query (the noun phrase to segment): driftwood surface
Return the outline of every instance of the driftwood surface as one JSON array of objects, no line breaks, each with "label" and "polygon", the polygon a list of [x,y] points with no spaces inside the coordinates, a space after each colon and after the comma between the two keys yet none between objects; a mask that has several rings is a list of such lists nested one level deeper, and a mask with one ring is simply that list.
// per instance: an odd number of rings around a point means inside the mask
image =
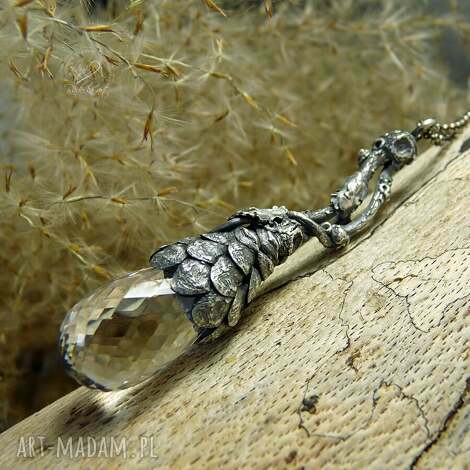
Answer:
[{"label": "driftwood surface", "polygon": [[[470,169],[470,131],[445,149],[432,148],[395,178],[392,200],[377,218],[374,226],[341,252],[327,252],[315,241],[304,246],[289,263],[279,268],[267,287],[272,290],[255,301],[237,328],[220,342],[196,348],[145,385],[117,393],[102,393],[81,387],[0,435],[0,467],[53,468],[57,467],[134,468],[336,468],[465,468],[470,461],[469,344],[470,245],[469,185]],[[126,452],[113,453],[113,445],[125,437]],[[93,444],[88,437],[101,447],[101,455],[93,457]],[[73,447],[61,454],[70,437]]]}]

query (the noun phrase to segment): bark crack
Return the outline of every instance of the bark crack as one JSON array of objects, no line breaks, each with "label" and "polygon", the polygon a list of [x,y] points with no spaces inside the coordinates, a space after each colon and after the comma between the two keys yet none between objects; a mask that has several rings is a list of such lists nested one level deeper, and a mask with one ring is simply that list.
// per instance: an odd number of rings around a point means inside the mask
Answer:
[{"label": "bark crack", "polygon": [[[298,428],[303,429],[308,437],[315,437],[331,439],[339,441],[346,441],[361,431],[366,430],[373,420],[376,408],[379,401],[378,392],[383,388],[395,387],[399,392],[402,397],[412,402],[418,411],[419,414],[423,421],[423,427],[426,434],[426,439],[431,439],[432,435],[429,426],[429,421],[422,406],[417,398],[404,392],[403,387],[397,383],[381,380],[378,386],[373,390],[372,395],[371,411],[365,423],[361,426],[352,432],[347,434],[336,434],[311,432],[305,424],[302,414],[305,410],[304,405],[305,401],[309,400],[306,396],[307,389],[310,382],[313,378],[313,376],[307,381],[304,393],[304,397],[301,405],[298,410],[299,420]],[[312,395],[315,399],[315,406],[319,400],[319,395]]]},{"label": "bark crack", "polygon": [[[334,352],[331,357],[341,353],[351,347],[351,339],[349,333],[349,324],[344,321],[343,314],[346,302],[346,299],[353,285],[354,281],[347,281],[343,278],[336,278],[325,269],[321,270],[333,281],[336,280],[340,280],[346,283],[347,285],[344,291],[340,309],[338,316],[341,326],[345,328],[346,345]],[[299,417],[299,422],[298,427],[302,429],[310,436],[310,431],[305,427],[302,412],[305,411],[309,404],[313,399],[313,406],[310,408],[314,410],[319,398],[318,395],[312,395],[309,399],[307,396],[307,391],[310,383],[313,379],[316,373],[315,371],[305,382],[303,398],[297,412]],[[328,437],[327,435],[322,437]]]},{"label": "bark crack", "polygon": [[396,266],[400,263],[412,263],[416,264],[426,260],[437,260],[447,253],[451,252],[464,251],[468,249],[467,247],[458,247],[456,248],[450,248],[435,256],[430,256],[428,255],[421,258],[413,259],[404,259],[393,261],[385,261],[373,266],[370,270],[371,279],[398,298],[405,302],[407,316],[415,329],[423,333],[428,333],[432,330],[440,326],[445,317],[445,313],[456,303],[469,297],[469,295],[465,295],[457,298],[445,305],[438,323],[434,326],[427,329],[420,328],[415,322],[412,314],[411,313],[411,304],[409,300],[410,294],[402,295],[390,285],[397,281],[401,281],[410,278],[417,278],[427,282],[433,279],[431,278],[423,278],[416,274],[412,273],[392,279],[392,280],[386,283],[378,279],[375,275],[375,271],[382,266],[387,265]]},{"label": "bark crack", "polygon": [[411,305],[409,301],[409,294],[405,295],[400,294],[388,284],[381,281],[374,277],[373,269],[370,277],[374,280],[374,281],[390,292],[398,298],[405,301],[406,312],[410,322],[415,329],[423,333],[428,333],[429,331],[421,328],[416,324],[411,314]]},{"label": "bark crack", "polygon": [[466,404],[466,398],[470,391],[470,377],[467,376],[464,389],[450,410],[445,417],[444,420],[432,439],[428,441],[428,442],[415,457],[414,457],[409,466],[409,470],[415,469],[425,454],[442,438],[444,434],[448,429],[459,410],[463,408]]}]

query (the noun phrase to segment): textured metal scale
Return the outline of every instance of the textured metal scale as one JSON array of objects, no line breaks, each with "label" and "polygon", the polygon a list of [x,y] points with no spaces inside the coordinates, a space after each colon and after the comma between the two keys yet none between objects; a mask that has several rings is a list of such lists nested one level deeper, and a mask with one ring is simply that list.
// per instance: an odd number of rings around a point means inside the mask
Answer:
[{"label": "textured metal scale", "polygon": [[[171,288],[179,295],[186,297],[184,304],[190,306],[187,310],[188,317],[200,331],[204,330],[217,329],[220,325],[233,326],[239,321],[243,308],[255,297],[262,280],[267,279],[277,265],[285,260],[307,237],[301,223],[288,217],[288,209],[276,207],[272,209],[251,209],[235,214],[234,217],[246,222],[227,231],[213,232],[162,247],[152,255],[150,262],[152,266],[163,270],[170,279]],[[209,331],[205,331],[204,337],[208,336]]]}]

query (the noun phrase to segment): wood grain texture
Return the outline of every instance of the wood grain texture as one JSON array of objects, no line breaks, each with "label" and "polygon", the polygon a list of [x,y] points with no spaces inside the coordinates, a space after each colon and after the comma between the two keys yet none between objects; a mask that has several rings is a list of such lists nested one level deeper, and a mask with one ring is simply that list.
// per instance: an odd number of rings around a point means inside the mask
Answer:
[{"label": "wood grain texture", "polygon": [[[289,263],[279,268],[265,288],[272,291],[257,299],[234,332],[216,344],[196,348],[145,385],[127,391],[107,394],[80,388],[0,435],[1,468],[16,467],[46,468],[71,467],[118,468],[123,465],[133,468],[322,468],[464,468],[469,459],[470,437],[468,327],[470,272],[470,225],[469,206],[470,150],[460,150],[470,136],[469,132],[445,150],[431,149],[398,176],[394,184],[392,201],[377,219],[374,228],[355,240],[347,250],[326,253],[315,241],[304,246]],[[79,438],[127,438],[127,456],[80,458]],[[44,452],[29,458],[18,456],[21,438],[44,436]],[[140,453],[139,437],[154,437],[156,458]],[[59,437],[63,442],[72,437],[72,456],[57,456]]]}]

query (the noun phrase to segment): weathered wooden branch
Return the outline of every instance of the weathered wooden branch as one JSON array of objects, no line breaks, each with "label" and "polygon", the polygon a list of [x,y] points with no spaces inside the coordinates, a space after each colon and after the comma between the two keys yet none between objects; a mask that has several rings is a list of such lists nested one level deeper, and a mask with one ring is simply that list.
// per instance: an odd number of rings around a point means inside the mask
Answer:
[{"label": "weathered wooden branch", "polygon": [[[274,275],[266,289],[272,291],[259,298],[236,330],[217,344],[198,347],[147,384],[128,391],[108,394],[80,388],[0,435],[1,468],[21,465],[42,468],[63,467],[65,458],[69,467],[119,468],[122,464],[130,467],[197,468],[335,468],[464,468],[470,446],[468,397],[470,379],[468,351],[469,334],[464,317],[469,314],[470,276],[470,131],[446,149],[431,148],[395,179],[392,201],[377,219],[376,225],[342,252],[327,252],[316,242],[308,244]],[[126,437],[126,454],[112,455],[112,442]],[[93,454],[93,442],[108,451],[91,460],[80,457]],[[66,447],[69,437],[72,447]]]}]

